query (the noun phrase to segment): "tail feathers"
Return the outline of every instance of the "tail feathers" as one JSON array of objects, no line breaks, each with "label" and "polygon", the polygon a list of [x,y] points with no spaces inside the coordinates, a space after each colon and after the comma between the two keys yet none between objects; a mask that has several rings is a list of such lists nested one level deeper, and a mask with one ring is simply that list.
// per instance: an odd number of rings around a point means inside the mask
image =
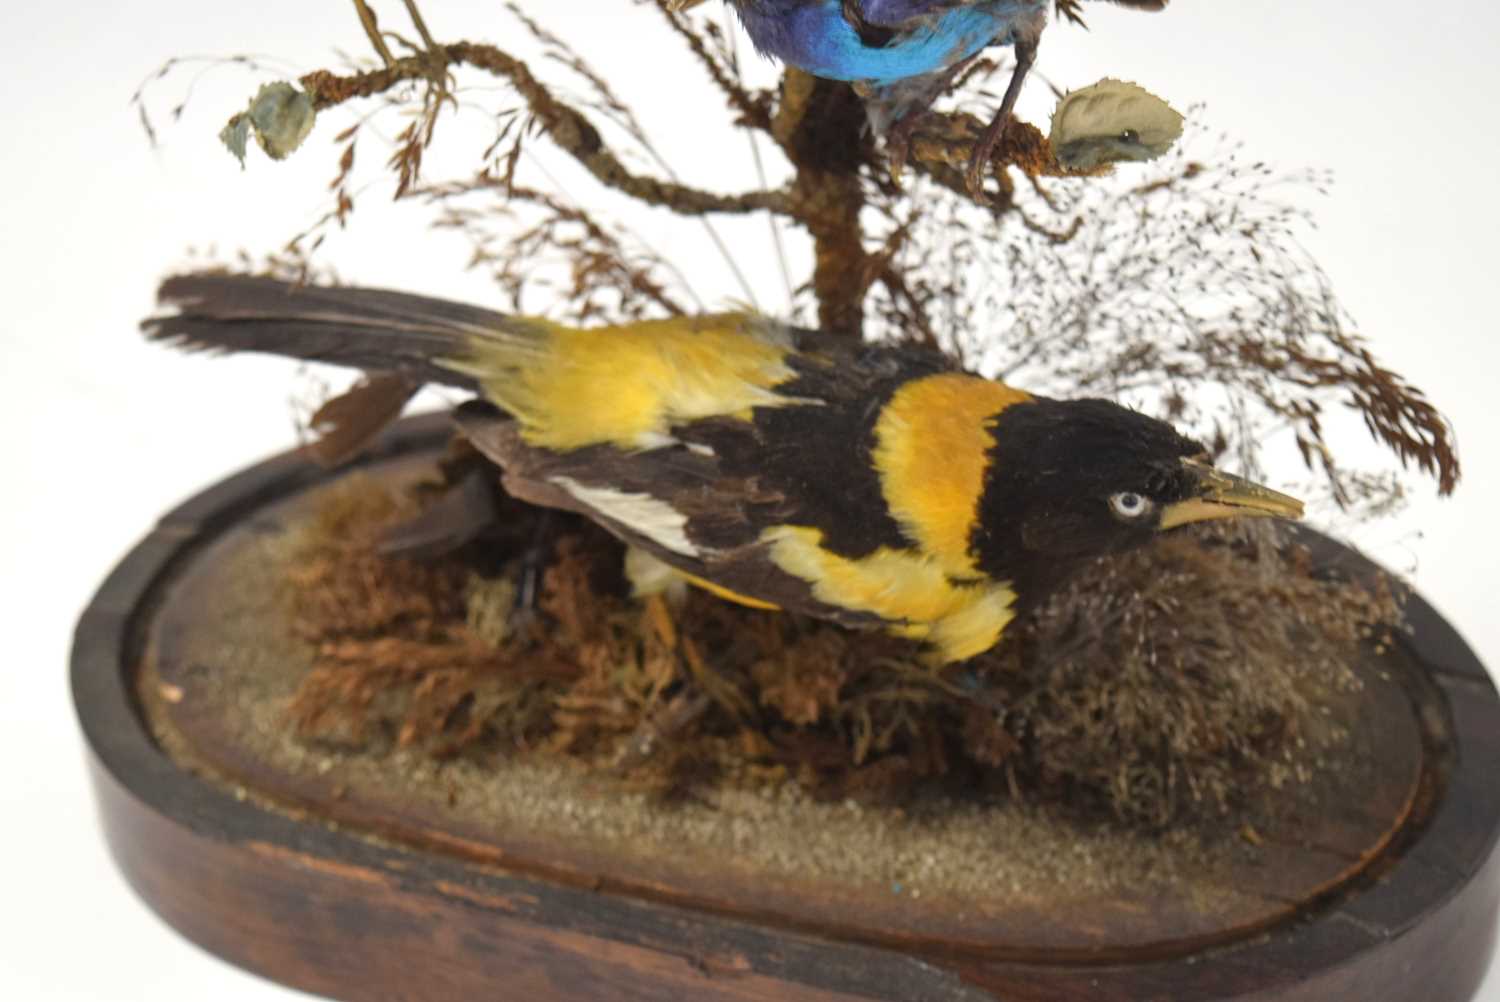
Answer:
[{"label": "tail feathers", "polygon": [[316,437],[306,447],[308,453],[322,465],[333,467],[355,458],[397,417],[421,386],[403,375],[388,373],[368,374],[342,393],[325,401],[310,418],[310,427]]},{"label": "tail feathers", "polygon": [[515,322],[506,315],[457,303],[385,290],[299,285],[268,278],[220,273],[194,273],[167,278],[158,291],[158,301],[165,311],[144,321],[141,328],[148,338],[166,341],[189,350],[261,352],[399,375],[415,382],[436,382],[475,390],[476,378],[463,370],[477,340],[503,338]]}]

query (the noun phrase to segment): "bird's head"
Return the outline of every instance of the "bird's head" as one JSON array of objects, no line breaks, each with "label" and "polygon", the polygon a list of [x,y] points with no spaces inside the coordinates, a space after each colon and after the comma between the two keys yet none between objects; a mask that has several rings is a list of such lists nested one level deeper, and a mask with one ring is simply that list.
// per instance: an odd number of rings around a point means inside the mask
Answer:
[{"label": "bird's head", "polygon": [[986,483],[971,547],[981,570],[995,578],[1012,580],[1024,600],[1037,600],[1078,564],[1094,557],[1143,545],[1159,532],[1191,522],[1246,516],[1301,517],[1302,502],[1209,466],[1203,447],[1163,422],[1102,399],[1059,401],[1039,398],[1004,409],[995,419]]}]

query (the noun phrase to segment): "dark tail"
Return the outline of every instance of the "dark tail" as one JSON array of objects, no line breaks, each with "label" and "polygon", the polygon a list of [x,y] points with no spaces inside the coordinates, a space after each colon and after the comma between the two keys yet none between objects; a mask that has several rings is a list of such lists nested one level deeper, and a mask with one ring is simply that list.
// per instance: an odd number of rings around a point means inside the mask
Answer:
[{"label": "dark tail", "polygon": [[443,367],[441,360],[462,360],[471,354],[474,337],[493,336],[507,325],[506,315],[466,305],[386,290],[300,285],[268,278],[205,272],[170,277],[159,287],[158,300],[163,312],[144,321],[141,326],[148,339],[165,341],[188,350],[267,353],[397,375],[415,383],[432,382],[476,389],[474,377]]}]

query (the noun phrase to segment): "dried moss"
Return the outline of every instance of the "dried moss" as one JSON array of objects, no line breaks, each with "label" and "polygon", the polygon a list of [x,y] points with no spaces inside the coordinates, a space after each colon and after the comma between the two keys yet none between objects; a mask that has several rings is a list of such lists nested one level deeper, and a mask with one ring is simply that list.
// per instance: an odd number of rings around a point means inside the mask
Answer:
[{"label": "dried moss", "polygon": [[290,711],[299,733],[310,739],[350,746],[419,744],[439,755],[450,755],[484,736],[506,736],[521,743],[534,736],[540,692],[549,682],[546,663],[530,663],[525,671],[497,671],[496,650],[486,633],[469,625],[473,571],[457,560],[423,563],[386,557],[378,552],[386,528],[417,513],[416,499],[397,496],[356,474],[326,493],[289,570],[287,583],[296,600],[291,604],[293,631],[317,644],[317,657]]},{"label": "dried moss", "polygon": [[1027,743],[1027,763],[1040,786],[1060,784],[1092,794],[1123,819],[1160,826],[1203,808],[1222,813],[1259,789],[1306,780],[1320,758],[1345,740],[1357,681],[1349,665],[1358,650],[1399,621],[1399,603],[1388,581],[1371,591],[1358,584],[1319,577],[1305,548],[1288,544],[1278,525],[1246,522],[1169,535],[1147,550],[1106,559],[1040,609],[1025,629],[1030,639],[1023,692],[1004,710],[1007,729]]},{"label": "dried moss", "polygon": [[[1399,621],[1395,594],[1317,574],[1307,554],[1265,523],[1176,532],[1147,550],[1105,559],[1012,629],[1001,649],[938,674],[922,665],[912,644],[876,633],[857,633],[803,617],[744,609],[692,590],[676,602],[631,599],[620,575],[621,546],[587,522],[510,504],[499,534],[429,564],[382,557],[376,551],[388,528],[413,515],[432,485],[406,498],[360,478],[331,489],[298,548],[289,580],[295,629],[317,643],[317,659],[295,699],[292,720],[303,739],[376,749],[415,746],[439,757],[550,753],[615,770],[664,797],[687,797],[710,784],[760,785],[794,781],[818,797],[895,802],[934,784],[1070,805],[1084,815],[1152,827],[1234,812],[1310,775],[1347,736],[1357,685],[1348,666],[1363,644]],[[516,557],[540,535],[547,553],[535,607],[516,605],[527,564]]]}]

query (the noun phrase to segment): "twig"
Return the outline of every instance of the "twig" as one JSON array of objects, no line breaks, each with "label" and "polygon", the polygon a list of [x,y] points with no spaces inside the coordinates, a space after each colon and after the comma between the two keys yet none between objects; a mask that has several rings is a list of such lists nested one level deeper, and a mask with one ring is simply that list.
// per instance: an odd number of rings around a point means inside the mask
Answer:
[{"label": "twig", "polygon": [[388,68],[395,61],[380,32],[376,16],[373,11],[364,0],[353,0],[356,11],[362,26],[371,44]]},{"label": "twig", "polygon": [[688,27],[686,20],[679,14],[667,7],[667,0],[655,0],[656,5],[671,26],[684,40],[689,49],[704,67],[711,79],[719,88],[734,109],[740,112],[742,125],[767,132],[771,132],[771,118],[764,95],[755,95],[745,89],[729,76],[703,43],[702,38]]},{"label": "twig", "polygon": [[428,51],[435,51],[439,48],[428,30],[424,20],[414,0],[403,0],[414,26]]},{"label": "twig", "polygon": [[506,77],[526,101],[534,120],[559,148],[573,157],[603,184],[630,197],[689,216],[711,213],[742,214],[764,211],[793,215],[793,206],[785,191],[760,191],[731,195],[718,195],[684,185],[633,174],[605,145],[597,130],[582,113],[560,101],[532,75],[525,63],[490,45],[460,41],[450,45],[439,45],[429,53],[397,59],[381,69],[341,76],[322,69],[300,78],[300,84],[311,95],[315,109],[321,110],[356,98],[371,97],[405,80],[432,79],[435,60],[445,66],[464,64]]}]

